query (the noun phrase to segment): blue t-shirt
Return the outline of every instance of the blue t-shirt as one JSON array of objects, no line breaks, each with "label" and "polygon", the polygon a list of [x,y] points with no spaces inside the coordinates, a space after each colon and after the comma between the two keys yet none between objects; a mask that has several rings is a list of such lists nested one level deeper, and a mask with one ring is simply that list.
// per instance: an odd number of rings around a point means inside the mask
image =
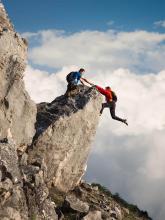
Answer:
[{"label": "blue t-shirt", "polygon": [[81,77],[81,73],[79,72],[74,72],[73,77],[74,83],[77,84],[79,83]]}]

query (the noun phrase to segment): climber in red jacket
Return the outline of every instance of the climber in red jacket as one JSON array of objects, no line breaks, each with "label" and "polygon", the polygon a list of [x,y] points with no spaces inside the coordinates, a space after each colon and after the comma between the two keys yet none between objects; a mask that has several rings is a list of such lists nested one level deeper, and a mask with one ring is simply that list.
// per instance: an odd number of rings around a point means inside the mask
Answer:
[{"label": "climber in red jacket", "polygon": [[127,126],[128,124],[126,119],[124,119],[120,118],[115,115],[115,111],[116,107],[117,97],[114,91],[113,92],[109,86],[107,86],[104,90],[102,87],[95,85],[94,84],[89,82],[89,81],[85,79],[84,81],[92,86],[95,86],[98,91],[103,95],[104,95],[106,99],[106,103],[102,103],[102,107],[100,112],[100,116],[101,115],[104,109],[105,108],[109,108],[110,110],[111,117],[115,120],[121,121],[122,122],[126,124]]}]

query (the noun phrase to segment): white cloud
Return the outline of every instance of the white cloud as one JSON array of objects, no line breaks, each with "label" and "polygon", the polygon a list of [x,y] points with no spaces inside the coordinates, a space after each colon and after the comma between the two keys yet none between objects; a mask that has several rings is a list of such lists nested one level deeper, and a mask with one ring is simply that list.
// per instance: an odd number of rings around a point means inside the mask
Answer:
[{"label": "white cloud", "polygon": [[54,74],[53,73],[51,74],[45,71],[39,70],[40,69],[35,69],[30,66],[27,66],[25,73],[25,78],[24,76],[25,84],[26,88],[32,98],[36,103],[43,102],[45,101],[50,102],[56,97],[62,94],[64,94],[66,87],[65,77],[67,72],[69,72],[73,69],[77,67],[73,66],[69,68],[62,68],[58,73]]},{"label": "white cloud", "polygon": [[25,32],[22,34],[22,38],[23,37],[28,39],[33,38],[38,36],[38,33],[34,32]]},{"label": "white cloud", "polygon": [[70,65],[83,66],[94,71],[99,69],[103,71],[108,69],[113,70],[120,67],[132,69],[140,72],[141,70],[159,71],[165,68],[164,58],[165,54],[165,46],[163,43],[165,40],[165,34],[155,33],[143,31],[125,32],[117,32],[113,30],[110,30],[106,32],[92,31],[87,31],[70,34],[68,34],[63,31],[51,30],[45,31],[39,31],[37,37],[39,46],[32,47],[30,50],[29,55],[30,60],[35,64],[42,65],[55,68],[61,68]]},{"label": "white cloud", "polygon": [[[60,70],[53,73],[46,72],[30,66],[29,65],[25,73],[25,84],[32,98],[37,102],[48,101],[52,101],[55,97],[64,93],[66,88],[65,78],[67,73],[80,67],[86,67],[86,77],[95,83],[103,86],[110,85],[117,92],[118,100],[116,113],[120,116],[128,119],[129,125],[128,127],[111,119],[107,108],[101,118],[94,146],[93,153],[89,161],[87,174],[87,178],[94,181],[101,182],[110,187],[114,191],[118,192],[130,201],[138,204],[141,208],[149,210],[155,220],[161,220],[165,218],[165,213],[164,209],[165,197],[164,193],[165,176],[164,172],[165,166],[164,158],[165,150],[164,146],[165,142],[164,134],[165,128],[165,114],[164,110],[165,102],[165,65],[164,61],[165,47],[163,43],[165,39],[165,34],[145,32],[147,31],[124,32],[106,31],[108,32],[88,31],[68,35],[64,32],[54,31],[41,31],[36,34],[25,33],[33,41],[39,38],[40,45],[30,49],[30,58],[33,63],[50,67],[60,68]],[[146,74],[136,74],[141,70],[146,71],[147,69],[151,70]]]},{"label": "white cloud", "polygon": [[164,134],[165,128],[164,130],[155,132],[154,130],[154,134],[152,134],[151,142],[153,147],[151,149],[148,156],[146,166],[148,172],[147,173],[148,176],[153,178],[154,179],[158,180],[160,179],[164,179],[165,181],[165,176],[164,172],[165,166],[165,162],[164,158],[165,148],[164,150],[165,142]]},{"label": "white cloud", "polygon": [[[105,109],[105,113],[102,120],[104,125],[101,124],[100,126],[105,126],[109,130],[113,129],[113,133],[117,135],[137,135],[141,134],[148,133],[154,130],[160,130],[164,129],[165,123],[165,115],[164,110],[161,106],[165,106],[165,91],[164,87],[165,83],[165,70],[157,74],[137,75],[125,69],[118,69],[109,74],[109,70],[102,75],[100,75],[100,72],[95,72],[95,75],[86,73],[86,77],[89,78],[90,77],[93,82],[102,86],[110,85],[116,92],[119,98],[117,106],[117,114],[122,117],[128,118],[129,126],[128,128],[121,126],[115,121],[112,122],[111,126],[108,126],[110,119],[109,111]],[[25,80],[27,89],[32,97],[36,102],[49,101],[53,100],[57,96],[64,93],[66,89],[66,81],[65,79],[68,72],[79,68],[75,66],[63,67],[59,72],[50,74],[44,71],[34,69],[31,67],[29,65],[25,73]]]},{"label": "white cloud", "polygon": [[154,22],[155,27],[156,26],[165,28],[165,20],[162,20]]},{"label": "white cloud", "polygon": [[114,21],[112,20],[108,21],[107,24],[108,26],[112,26],[114,23]]},{"label": "white cloud", "polygon": [[111,133],[110,132],[108,137],[107,134],[101,136],[98,132],[94,145],[93,153],[89,160],[86,178],[91,182],[96,181],[108,186],[113,193],[118,192],[126,199],[130,202],[138,205],[142,209],[147,209],[152,216],[154,220],[160,220],[164,219],[165,213],[164,207],[165,199],[164,186],[165,180],[165,176],[164,172],[165,166],[164,159],[162,158],[165,153],[164,145],[165,146],[164,130],[162,131],[154,131],[146,135],[139,135],[128,137],[124,136],[119,138]]}]

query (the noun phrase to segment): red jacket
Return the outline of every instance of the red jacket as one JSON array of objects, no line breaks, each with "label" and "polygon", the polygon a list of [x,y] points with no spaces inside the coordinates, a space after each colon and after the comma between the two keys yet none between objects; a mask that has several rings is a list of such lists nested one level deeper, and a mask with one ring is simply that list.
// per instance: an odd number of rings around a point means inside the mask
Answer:
[{"label": "red jacket", "polygon": [[97,90],[106,97],[106,100],[107,102],[112,101],[112,94],[111,90],[107,89],[104,89],[98,86],[96,86]]}]

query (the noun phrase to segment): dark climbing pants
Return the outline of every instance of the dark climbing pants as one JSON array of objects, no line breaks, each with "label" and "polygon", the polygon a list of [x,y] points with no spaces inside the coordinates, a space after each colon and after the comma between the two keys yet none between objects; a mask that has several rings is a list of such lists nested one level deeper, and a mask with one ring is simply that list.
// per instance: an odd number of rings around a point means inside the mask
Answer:
[{"label": "dark climbing pants", "polygon": [[73,83],[68,83],[67,87],[67,91],[66,91],[65,95],[69,97],[70,96],[74,95],[75,94],[79,92],[77,92],[78,86]]},{"label": "dark climbing pants", "polygon": [[113,102],[107,102],[102,104],[102,108],[100,112],[102,115],[102,113],[104,109],[105,108],[109,108],[110,110],[111,117],[115,120],[117,120],[122,122],[125,120],[123,119],[122,119],[116,116],[115,113],[116,105],[115,101],[111,101]]},{"label": "dark climbing pants", "polygon": [[67,91],[69,91],[73,90],[77,88],[77,87],[78,86],[73,83],[68,83],[67,87]]}]

